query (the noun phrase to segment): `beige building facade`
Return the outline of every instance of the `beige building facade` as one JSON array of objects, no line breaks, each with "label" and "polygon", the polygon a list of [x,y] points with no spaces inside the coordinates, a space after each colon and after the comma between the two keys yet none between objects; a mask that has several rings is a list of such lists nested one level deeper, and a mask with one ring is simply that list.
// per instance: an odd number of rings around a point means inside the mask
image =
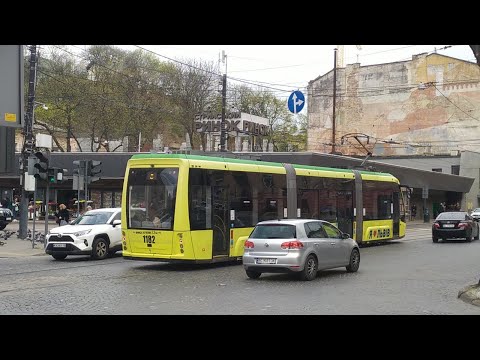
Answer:
[{"label": "beige building facade", "polygon": [[[451,154],[463,151],[477,151],[480,147],[480,67],[474,63],[434,53],[414,55],[411,60],[391,63],[363,66],[357,63],[336,70],[335,150],[345,155],[361,155],[366,153],[364,146],[375,155],[381,156],[402,155],[428,155]],[[308,88],[308,130],[307,147],[308,151],[331,152],[333,136],[333,70],[309,82]]]}]

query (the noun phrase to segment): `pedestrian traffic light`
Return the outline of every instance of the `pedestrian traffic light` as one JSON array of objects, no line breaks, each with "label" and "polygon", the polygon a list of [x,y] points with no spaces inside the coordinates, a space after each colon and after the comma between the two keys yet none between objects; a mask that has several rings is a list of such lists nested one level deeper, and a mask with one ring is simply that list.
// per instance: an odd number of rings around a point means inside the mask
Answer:
[{"label": "pedestrian traffic light", "polygon": [[33,166],[33,167],[38,170],[34,173],[35,178],[45,180],[47,180],[49,161],[48,156],[47,158],[47,154],[48,153],[39,151],[34,154],[35,156],[38,160]]},{"label": "pedestrian traffic light", "polygon": [[48,183],[52,184],[56,183],[55,169],[51,168],[49,169],[48,170]]},{"label": "pedestrian traffic light", "polygon": [[59,168],[55,167],[53,168],[49,168],[48,171],[48,182],[51,184],[60,183],[63,181],[63,177],[64,173],[66,170],[62,168]]}]

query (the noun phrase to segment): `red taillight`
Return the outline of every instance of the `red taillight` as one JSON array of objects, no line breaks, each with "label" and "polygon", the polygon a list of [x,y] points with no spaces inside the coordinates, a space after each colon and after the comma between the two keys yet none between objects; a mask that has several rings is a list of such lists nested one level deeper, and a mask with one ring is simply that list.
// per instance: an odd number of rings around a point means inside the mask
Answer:
[{"label": "red taillight", "polygon": [[291,241],[282,243],[281,246],[282,249],[299,249],[304,247],[303,243],[297,240],[293,241]]},{"label": "red taillight", "polygon": [[438,223],[434,223],[434,227],[437,229],[440,228],[440,224]]},{"label": "red taillight", "polygon": [[251,241],[247,240],[246,242],[245,240],[244,248],[246,249],[250,249],[254,248],[254,243]]},{"label": "red taillight", "polygon": [[459,223],[458,224],[458,228],[463,228],[468,227],[468,223],[465,223],[461,222]]}]

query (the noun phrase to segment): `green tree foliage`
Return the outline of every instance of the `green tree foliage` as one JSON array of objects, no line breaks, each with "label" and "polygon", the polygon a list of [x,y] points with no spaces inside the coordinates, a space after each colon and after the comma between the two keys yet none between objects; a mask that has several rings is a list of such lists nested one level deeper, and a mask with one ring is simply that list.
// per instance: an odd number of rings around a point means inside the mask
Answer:
[{"label": "green tree foliage", "polygon": [[[211,62],[192,60],[182,60],[178,62],[166,62],[154,54],[142,50],[128,51],[113,46],[95,45],[83,49],[52,45],[43,49],[40,57],[37,81],[37,101],[47,103],[48,111],[38,107],[35,112],[35,123],[42,126],[49,133],[60,151],[72,151],[73,144],[81,151],[116,151],[122,146],[129,151],[137,151],[139,142],[142,151],[150,150],[154,139],[161,137],[165,146],[178,147],[188,135],[193,149],[206,148],[205,134],[195,133],[195,116],[207,110],[221,113],[221,78],[215,65]],[[240,111],[267,118],[271,131],[267,142],[273,144],[275,150],[287,151],[304,149],[306,140],[306,118],[299,115],[295,116],[288,111],[285,100],[277,97],[266,89],[243,86],[228,87],[227,107],[234,106]]]},{"label": "green tree foliage", "polygon": [[[71,139],[76,140],[76,134],[81,122],[81,118],[79,115],[79,110],[82,105],[88,101],[86,91],[86,73],[79,67],[75,57],[67,53],[63,52],[61,47],[52,49],[47,57],[40,59],[37,75],[36,98],[40,101],[48,105],[48,110],[44,111],[40,108],[35,110],[34,119],[35,124],[42,126],[51,135],[54,142],[61,151],[71,151]],[[66,142],[61,141],[65,138]]]},{"label": "green tree foliage", "polygon": [[195,132],[195,115],[199,114],[209,108],[215,108],[219,95],[217,90],[220,79],[218,74],[215,71],[214,63],[191,60],[184,60],[182,64],[175,64],[173,71],[169,72],[165,80],[169,93],[171,101],[172,115],[179,127],[181,131],[188,134],[191,141],[191,145],[193,149],[198,149],[201,144],[205,150],[205,136],[202,137]]},{"label": "green tree foliage", "polygon": [[270,134],[267,138],[268,144],[272,143],[275,151],[294,151],[305,149],[306,145],[306,117],[299,114],[295,117],[287,108],[286,99],[281,99],[275,96],[271,90],[265,89],[260,87],[256,89],[243,85],[234,88],[232,97],[236,108],[243,112],[262,117],[267,118],[269,122]]}]

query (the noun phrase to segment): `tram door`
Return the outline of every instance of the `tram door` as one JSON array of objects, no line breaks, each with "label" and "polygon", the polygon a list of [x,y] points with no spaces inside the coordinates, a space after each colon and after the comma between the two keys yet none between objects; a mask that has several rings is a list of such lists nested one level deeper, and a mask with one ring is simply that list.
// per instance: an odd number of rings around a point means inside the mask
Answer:
[{"label": "tram door", "polygon": [[342,232],[347,233],[352,237],[353,235],[353,209],[354,205],[353,200],[353,181],[347,181],[349,182],[342,183],[339,191],[337,191],[337,221],[338,227]]},{"label": "tram door", "polygon": [[212,256],[218,256],[229,255],[229,230],[228,226],[229,222],[229,208],[230,210],[228,194],[229,194],[228,187],[218,186],[212,186],[212,204],[213,209],[212,214],[213,218],[212,221],[213,237]]}]

